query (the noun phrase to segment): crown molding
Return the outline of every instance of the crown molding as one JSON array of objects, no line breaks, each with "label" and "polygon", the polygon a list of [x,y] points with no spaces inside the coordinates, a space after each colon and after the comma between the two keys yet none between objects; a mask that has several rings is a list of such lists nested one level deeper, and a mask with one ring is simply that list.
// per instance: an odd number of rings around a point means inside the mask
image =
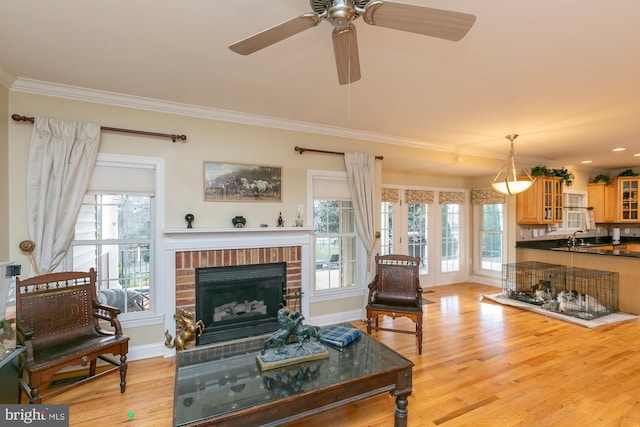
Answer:
[{"label": "crown molding", "polygon": [[0,62],[0,84],[4,86],[8,89],[12,89],[11,88],[16,78],[13,74],[6,70],[6,69]]},{"label": "crown molding", "polygon": [[431,150],[450,154],[474,156],[492,159],[503,159],[504,155],[496,155],[478,150],[466,150],[413,139],[390,135],[299,121],[289,120],[272,117],[174,102],[85,88],[17,77],[10,86],[10,90],[20,92],[94,103],[193,117],[256,126],[336,137]]}]

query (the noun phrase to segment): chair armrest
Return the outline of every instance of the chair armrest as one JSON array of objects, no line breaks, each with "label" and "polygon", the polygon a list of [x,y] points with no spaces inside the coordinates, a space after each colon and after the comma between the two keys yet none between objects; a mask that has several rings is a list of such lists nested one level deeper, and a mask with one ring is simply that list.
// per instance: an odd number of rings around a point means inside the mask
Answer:
[{"label": "chair armrest", "polygon": [[33,338],[34,332],[33,330],[27,329],[22,319],[16,319],[16,338],[17,344],[25,346],[25,350],[27,363],[33,363],[34,361],[33,345],[31,339]]},{"label": "chair armrest", "polygon": [[117,319],[117,315],[121,313],[121,310],[115,307],[101,304],[95,297],[92,301],[94,310],[93,317],[99,319],[109,321],[111,326],[114,328],[114,331],[108,331],[100,327],[99,330],[101,333],[112,334],[119,336],[123,335],[121,325],[119,319]]},{"label": "chair armrest", "polygon": [[369,283],[368,287],[369,291],[368,299],[368,303],[373,303],[377,294],[378,284],[378,276],[376,275],[373,280]]}]

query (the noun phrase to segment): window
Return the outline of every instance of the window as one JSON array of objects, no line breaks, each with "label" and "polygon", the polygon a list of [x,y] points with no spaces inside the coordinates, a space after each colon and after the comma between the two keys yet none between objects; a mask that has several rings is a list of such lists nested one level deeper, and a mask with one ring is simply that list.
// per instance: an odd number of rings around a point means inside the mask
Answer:
[{"label": "window", "polygon": [[156,216],[156,177],[162,165],[162,160],[127,156],[100,155],[76,223],[74,236],[66,261],[68,269],[83,271],[95,268],[97,272],[98,298],[100,302],[120,309],[122,320],[140,318],[154,311],[156,305],[154,283]]},{"label": "window", "polygon": [[585,222],[586,207],[587,205],[585,192],[575,191],[565,191],[563,194],[563,205],[564,209],[563,222],[558,225],[558,232],[565,234],[565,233],[572,232],[583,229]]},{"label": "window", "polygon": [[485,204],[483,205],[476,205],[480,215],[480,236],[481,250],[480,269],[492,272],[502,272],[503,256],[504,224],[504,219],[503,204]]},{"label": "window", "polygon": [[393,207],[395,205],[391,202],[383,201],[381,204],[381,231],[380,254],[384,255],[393,254],[393,242],[394,238],[393,233]]},{"label": "window", "polygon": [[581,208],[586,205],[582,202],[585,198],[584,194],[565,192],[564,195],[564,206],[566,210],[564,217],[564,226],[569,230],[575,230],[583,228],[585,210]]},{"label": "window", "polygon": [[356,290],[356,286],[356,260],[358,256],[358,242],[355,224],[354,212],[346,179],[346,174],[342,173],[317,172],[312,174],[314,218],[315,279],[314,294],[333,293],[337,290]]},{"label": "window", "polygon": [[407,218],[408,230],[408,237],[407,241],[408,249],[408,256],[420,257],[420,269],[419,274],[428,274],[428,253],[427,249],[428,243],[428,216],[429,204],[408,203],[407,208],[408,214]]},{"label": "window", "polygon": [[353,287],[355,283],[354,277],[355,273],[355,244],[356,240],[354,214],[351,201],[329,200],[314,200],[314,219],[316,270],[315,291],[322,290]]},{"label": "window", "polygon": [[460,270],[460,204],[455,204],[446,203],[442,205],[442,224],[441,235],[442,249],[441,256],[442,272],[451,272]]}]

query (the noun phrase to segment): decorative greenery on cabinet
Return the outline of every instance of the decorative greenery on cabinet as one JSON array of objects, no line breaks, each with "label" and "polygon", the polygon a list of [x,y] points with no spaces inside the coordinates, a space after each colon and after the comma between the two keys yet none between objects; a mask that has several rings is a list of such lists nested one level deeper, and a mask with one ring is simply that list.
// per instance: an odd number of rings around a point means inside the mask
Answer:
[{"label": "decorative greenery on cabinet", "polygon": [[571,186],[575,177],[573,173],[564,167],[560,168],[555,168],[551,169],[544,166],[539,165],[531,168],[531,175],[534,177],[542,176],[551,177],[558,177],[563,179],[564,183],[567,187]]},{"label": "decorative greenery on cabinet", "polygon": [[611,185],[613,183],[613,179],[607,175],[603,174],[599,174],[594,177],[592,182],[595,183],[603,182],[607,185]]}]

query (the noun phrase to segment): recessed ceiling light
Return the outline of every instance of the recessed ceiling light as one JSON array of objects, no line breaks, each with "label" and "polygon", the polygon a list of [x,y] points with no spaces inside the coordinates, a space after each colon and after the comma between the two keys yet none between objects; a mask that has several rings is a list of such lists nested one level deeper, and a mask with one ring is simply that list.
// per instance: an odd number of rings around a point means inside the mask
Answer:
[{"label": "recessed ceiling light", "polygon": [[581,163],[585,164],[592,163],[592,160],[583,160]]},{"label": "recessed ceiling light", "polygon": [[621,151],[625,151],[627,149],[625,148],[620,147],[612,149],[612,151],[617,152]]},{"label": "recessed ceiling light", "polygon": [[640,157],[640,153],[637,153],[632,156],[636,157]]}]

